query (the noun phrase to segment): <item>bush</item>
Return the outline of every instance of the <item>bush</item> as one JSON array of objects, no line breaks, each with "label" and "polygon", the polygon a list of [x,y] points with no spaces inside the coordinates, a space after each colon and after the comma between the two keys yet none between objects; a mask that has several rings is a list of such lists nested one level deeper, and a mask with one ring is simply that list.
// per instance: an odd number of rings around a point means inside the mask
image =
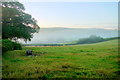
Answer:
[{"label": "bush", "polygon": [[2,48],[3,52],[14,50],[21,50],[22,48],[20,44],[7,39],[3,39],[5,40],[2,40]]},{"label": "bush", "polygon": [[22,48],[20,43],[12,42],[13,46],[13,50],[21,50]]},{"label": "bush", "polygon": [[13,49],[12,41],[5,39],[6,40],[2,40],[2,48],[3,52],[6,51],[14,50]]}]

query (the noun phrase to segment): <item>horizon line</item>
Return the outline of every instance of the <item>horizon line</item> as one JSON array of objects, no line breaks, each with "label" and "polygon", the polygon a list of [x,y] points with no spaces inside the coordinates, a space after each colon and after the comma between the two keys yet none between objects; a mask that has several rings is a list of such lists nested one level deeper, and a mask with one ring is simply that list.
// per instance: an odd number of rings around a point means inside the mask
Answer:
[{"label": "horizon line", "polygon": [[98,28],[94,27],[90,28],[86,27],[85,28],[81,27],[39,27],[42,28],[69,28],[67,29],[71,28],[76,29],[74,28],[79,29],[101,29],[114,30],[120,30],[120,29],[116,28]]}]

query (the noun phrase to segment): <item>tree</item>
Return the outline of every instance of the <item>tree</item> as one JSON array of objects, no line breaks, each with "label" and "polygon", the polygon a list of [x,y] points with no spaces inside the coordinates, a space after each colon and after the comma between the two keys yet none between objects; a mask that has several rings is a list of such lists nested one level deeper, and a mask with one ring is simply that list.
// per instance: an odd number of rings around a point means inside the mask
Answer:
[{"label": "tree", "polygon": [[13,2],[7,1],[9,2],[2,2],[2,38],[5,39],[17,40],[18,39],[24,39],[25,41],[29,40],[30,41],[33,36],[34,33],[39,31],[40,28],[39,27],[37,24],[37,21],[33,18],[32,17],[30,14],[25,13],[25,9],[23,5],[24,4],[22,4],[18,2]]},{"label": "tree", "polygon": [[104,41],[105,39],[99,36],[93,35],[92,35],[88,38],[79,39],[77,43],[80,44],[84,44],[95,43]]}]

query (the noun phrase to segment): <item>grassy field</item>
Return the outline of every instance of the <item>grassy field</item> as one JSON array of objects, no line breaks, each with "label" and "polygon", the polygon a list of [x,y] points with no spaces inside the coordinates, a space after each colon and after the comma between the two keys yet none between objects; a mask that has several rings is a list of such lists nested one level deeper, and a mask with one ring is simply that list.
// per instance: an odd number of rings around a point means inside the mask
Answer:
[{"label": "grassy field", "polygon": [[[119,69],[118,68],[118,62],[120,61],[118,58],[118,39],[113,40],[99,43],[83,45],[64,46],[57,46],[49,47],[51,46],[45,47],[23,47],[23,50],[19,50],[11,51],[8,52],[3,55],[3,78],[117,78],[118,76]],[[33,50],[33,52],[34,56],[25,56],[25,51],[27,50]]]}]

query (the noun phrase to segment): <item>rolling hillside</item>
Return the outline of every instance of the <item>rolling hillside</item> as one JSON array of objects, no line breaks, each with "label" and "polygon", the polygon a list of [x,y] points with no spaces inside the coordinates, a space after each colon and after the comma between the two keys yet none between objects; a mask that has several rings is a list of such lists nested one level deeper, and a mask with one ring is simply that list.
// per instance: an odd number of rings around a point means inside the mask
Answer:
[{"label": "rolling hillside", "polygon": [[[118,39],[113,40],[104,42],[86,45],[82,45],[66,46],[42,47],[23,47],[23,50],[19,50],[11,51],[8,52],[3,55],[3,78],[45,78],[43,79],[50,78],[78,78],[105,78],[118,78],[118,71],[119,73],[118,64]],[[25,51],[27,50],[33,50],[33,55],[35,56],[25,56]]]}]

